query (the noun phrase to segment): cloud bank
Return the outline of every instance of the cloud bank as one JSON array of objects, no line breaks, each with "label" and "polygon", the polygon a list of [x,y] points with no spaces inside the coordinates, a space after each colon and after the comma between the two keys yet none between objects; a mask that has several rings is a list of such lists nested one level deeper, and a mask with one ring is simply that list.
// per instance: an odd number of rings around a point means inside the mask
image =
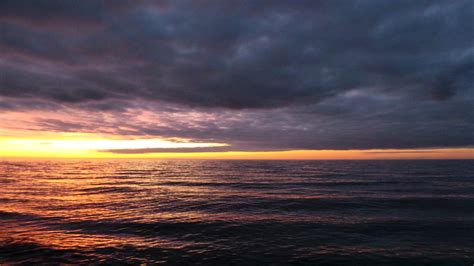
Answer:
[{"label": "cloud bank", "polygon": [[[462,147],[474,145],[474,38],[473,31],[474,3],[470,1],[226,1],[63,1],[56,0],[29,1],[5,0],[0,2],[0,112],[43,112],[62,113],[62,118],[38,117],[34,122],[35,130],[108,133],[122,136],[179,138],[227,143],[235,150],[336,149]],[[143,150],[129,152],[152,152]]]}]

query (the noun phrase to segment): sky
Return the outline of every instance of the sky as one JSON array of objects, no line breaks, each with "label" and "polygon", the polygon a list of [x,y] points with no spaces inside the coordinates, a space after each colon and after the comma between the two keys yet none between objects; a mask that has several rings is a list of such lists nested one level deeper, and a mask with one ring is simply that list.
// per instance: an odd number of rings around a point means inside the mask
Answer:
[{"label": "sky", "polygon": [[375,1],[371,0],[281,1],[206,1],[40,0],[0,0],[0,157],[53,157],[262,159],[299,159],[474,158],[474,0],[419,0]]}]

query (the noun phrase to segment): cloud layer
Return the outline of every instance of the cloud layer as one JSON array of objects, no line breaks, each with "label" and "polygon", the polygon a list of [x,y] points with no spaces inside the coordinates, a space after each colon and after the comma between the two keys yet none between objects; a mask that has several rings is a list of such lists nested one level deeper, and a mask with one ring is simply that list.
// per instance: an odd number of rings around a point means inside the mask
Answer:
[{"label": "cloud layer", "polygon": [[34,128],[41,130],[110,133],[123,136],[181,138],[229,143],[236,150],[332,149],[373,148],[458,147],[474,145],[474,38],[473,32],[474,3],[470,1],[283,1],[63,1],[56,0],[31,1],[4,0],[0,2],[0,112],[59,112],[65,115],[55,120],[48,117],[37,117]]}]

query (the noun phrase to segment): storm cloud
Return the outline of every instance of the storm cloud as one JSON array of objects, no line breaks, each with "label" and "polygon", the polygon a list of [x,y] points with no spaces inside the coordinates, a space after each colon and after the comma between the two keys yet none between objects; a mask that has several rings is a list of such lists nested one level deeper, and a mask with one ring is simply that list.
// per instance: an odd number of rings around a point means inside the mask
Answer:
[{"label": "storm cloud", "polygon": [[[0,112],[47,110],[67,114],[67,119],[53,120],[47,117],[36,119],[34,127],[41,130],[110,133],[123,136],[181,138],[230,144],[229,150],[250,150],[407,148],[462,147],[474,145],[474,20],[474,2],[470,1],[172,1],[114,1],[0,0]],[[146,112],[148,120],[139,119]],[[139,150],[132,153],[153,151]]]}]

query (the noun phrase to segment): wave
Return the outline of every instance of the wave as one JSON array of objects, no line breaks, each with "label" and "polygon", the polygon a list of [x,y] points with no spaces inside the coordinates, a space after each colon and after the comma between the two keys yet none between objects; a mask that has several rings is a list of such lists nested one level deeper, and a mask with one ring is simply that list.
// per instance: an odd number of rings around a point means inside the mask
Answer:
[{"label": "wave", "polygon": [[474,203],[474,164],[470,161],[442,162],[432,161],[336,162],[226,161],[151,161],[83,162],[79,160],[70,162],[50,161],[40,162],[0,163],[0,240],[0,264],[149,264],[239,264],[272,265],[357,264],[361,265],[420,264],[468,264],[474,262],[474,218],[472,214]]}]

